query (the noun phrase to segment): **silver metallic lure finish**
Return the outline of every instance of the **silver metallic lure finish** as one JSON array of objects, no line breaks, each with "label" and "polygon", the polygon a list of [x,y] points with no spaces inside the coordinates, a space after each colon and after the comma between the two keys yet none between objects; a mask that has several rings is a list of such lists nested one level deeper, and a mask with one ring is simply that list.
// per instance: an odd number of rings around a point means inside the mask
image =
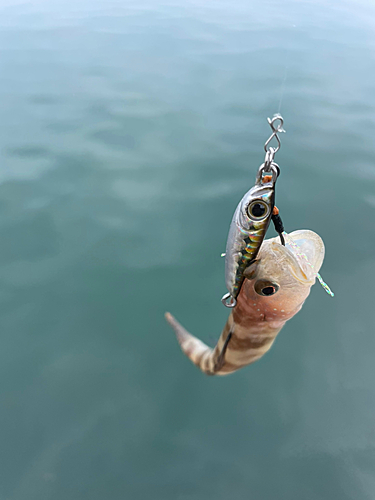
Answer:
[{"label": "silver metallic lure finish", "polygon": [[276,164],[272,164],[270,175],[264,175],[264,164],[260,167],[255,184],[244,196],[238,205],[233,216],[229,231],[226,248],[225,263],[225,278],[226,284],[229,294],[223,297],[223,302],[230,297],[232,302],[226,302],[227,307],[234,307],[238,295],[244,279],[244,272],[249,265],[255,260],[265,236],[272,217],[275,197],[275,185],[278,173]]}]

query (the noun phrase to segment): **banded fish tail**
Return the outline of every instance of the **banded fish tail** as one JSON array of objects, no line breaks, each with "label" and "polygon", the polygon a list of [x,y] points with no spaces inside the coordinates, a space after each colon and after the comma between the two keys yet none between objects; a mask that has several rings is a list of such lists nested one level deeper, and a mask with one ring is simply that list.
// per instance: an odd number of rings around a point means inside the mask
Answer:
[{"label": "banded fish tail", "polygon": [[223,375],[229,372],[221,372],[221,368],[223,367],[225,353],[231,334],[231,330],[229,324],[229,319],[215,348],[213,350],[200,340],[188,332],[169,312],[164,314],[167,321],[175,332],[178,341],[182,350],[189,359],[204,373],[208,375]]}]

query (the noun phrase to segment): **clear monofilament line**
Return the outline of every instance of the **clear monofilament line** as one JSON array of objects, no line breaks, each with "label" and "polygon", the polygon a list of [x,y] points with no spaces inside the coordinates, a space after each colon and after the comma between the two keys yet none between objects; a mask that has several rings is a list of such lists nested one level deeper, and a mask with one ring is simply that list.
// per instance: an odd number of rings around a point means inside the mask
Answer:
[{"label": "clear monofilament line", "polygon": [[324,281],[319,273],[315,271],[313,266],[309,261],[306,255],[300,251],[300,250],[297,244],[290,238],[288,234],[285,231],[281,234],[283,234],[285,238],[288,242],[293,248],[294,249],[297,256],[303,258],[311,268],[319,281],[324,290],[332,297],[334,297],[334,294],[330,288]]}]

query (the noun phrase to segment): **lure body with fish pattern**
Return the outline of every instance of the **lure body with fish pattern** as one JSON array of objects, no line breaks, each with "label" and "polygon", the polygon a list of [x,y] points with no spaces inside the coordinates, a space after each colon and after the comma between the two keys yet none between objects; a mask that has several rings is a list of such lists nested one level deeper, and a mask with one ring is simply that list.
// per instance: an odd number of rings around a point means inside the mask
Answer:
[{"label": "lure body with fish pattern", "polygon": [[[317,234],[308,230],[300,230],[289,234],[284,247],[276,238],[264,241],[257,258],[245,271],[245,279],[237,299],[237,304],[231,313],[215,348],[211,349],[201,341],[186,331],[170,313],[166,313],[166,319],[174,329],[182,350],[198,368],[208,375],[227,375],[261,358],[271,347],[277,335],[287,320],[291,319],[301,308],[311,289],[324,258],[324,243]],[[300,252],[307,256],[308,262],[300,257]]]},{"label": "lure body with fish pattern", "polygon": [[257,177],[255,185],[246,193],[236,208],[230,227],[227,241],[225,257],[225,279],[227,288],[230,295],[233,299],[237,298],[244,279],[244,273],[246,269],[256,257],[270,223],[273,212],[275,196],[275,185],[277,177],[277,173],[271,171],[272,175],[262,178],[262,166]]}]

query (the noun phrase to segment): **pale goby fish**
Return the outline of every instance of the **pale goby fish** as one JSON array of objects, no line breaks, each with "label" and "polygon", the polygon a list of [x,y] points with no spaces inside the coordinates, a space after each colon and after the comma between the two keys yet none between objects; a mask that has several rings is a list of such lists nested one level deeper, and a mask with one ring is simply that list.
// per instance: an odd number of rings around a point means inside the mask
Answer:
[{"label": "pale goby fish", "polygon": [[281,245],[278,238],[269,239],[264,241],[257,258],[245,271],[245,279],[238,296],[236,306],[231,312],[216,347],[212,349],[188,332],[170,313],[166,313],[166,319],[174,330],[182,350],[201,371],[208,375],[226,375],[258,360],[270,349],[277,335],[287,321],[293,317],[301,308],[308,295],[323,261],[325,249],[322,239],[311,230],[298,230],[287,235],[285,247]]},{"label": "pale goby fish", "polygon": [[261,165],[258,171],[255,184],[242,198],[235,211],[230,225],[225,254],[225,280],[228,293],[222,297],[222,302],[228,307],[234,307],[243,282],[245,271],[256,258],[265,236],[274,212],[275,194],[275,186],[279,171],[277,164],[273,163],[266,169],[265,164]]}]

